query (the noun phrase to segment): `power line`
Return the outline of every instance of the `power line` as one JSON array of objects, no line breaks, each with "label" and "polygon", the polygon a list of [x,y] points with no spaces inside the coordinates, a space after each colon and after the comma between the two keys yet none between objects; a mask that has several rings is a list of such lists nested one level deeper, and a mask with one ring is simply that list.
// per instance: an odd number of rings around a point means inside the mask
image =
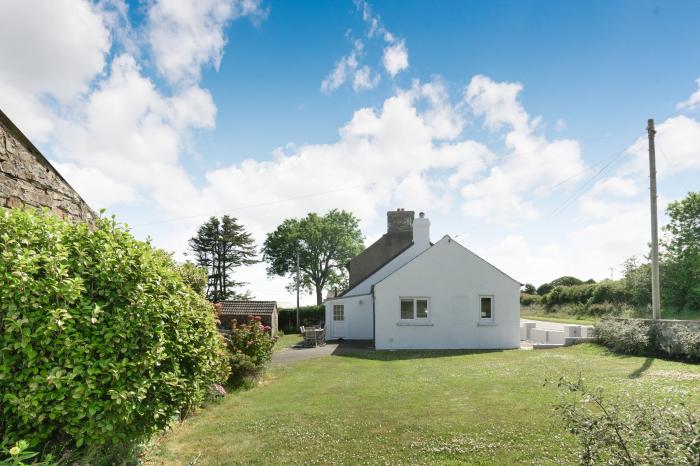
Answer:
[{"label": "power line", "polygon": [[573,194],[567,198],[564,202],[557,206],[549,215],[554,215],[559,212],[563,211],[563,209],[579,198],[594,186],[595,182],[600,179],[602,174],[611,169],[616,162],[618,162],[625,153],[625,148],[618,153],[604,165]]}]

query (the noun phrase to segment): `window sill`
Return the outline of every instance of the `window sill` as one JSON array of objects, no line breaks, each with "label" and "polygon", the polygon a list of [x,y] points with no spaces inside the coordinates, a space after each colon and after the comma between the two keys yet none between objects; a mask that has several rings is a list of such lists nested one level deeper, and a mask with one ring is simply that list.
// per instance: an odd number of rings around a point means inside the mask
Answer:
[{"label": "window sill", "polygon": [[490,321],[481,321],[476,325],[480,326],[484,326],[486,327],[491,326],[495,326],[497,325],[496,322]]},{"label": "window sill", "polygon": [[435,325],[431,322],[427,322],[407,321],[400,321],[395,325],[400,326],[432,326]]}]

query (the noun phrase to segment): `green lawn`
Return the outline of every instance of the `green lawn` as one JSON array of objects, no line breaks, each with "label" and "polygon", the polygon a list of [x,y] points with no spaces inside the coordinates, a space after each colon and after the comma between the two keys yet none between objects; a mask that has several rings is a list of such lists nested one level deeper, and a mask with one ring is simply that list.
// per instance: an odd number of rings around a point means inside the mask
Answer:
[{"label": "green lawn", "polygon": [[581,371],[590,383],[603,385],[608,390],[628,390],[631,394],[652,389],[662,397],[668,387],[683,387],[696,393],[691,403],[700,405],[700,366],[654,359],[612,355],[596,345],[581,345],[556,350],[471,352],[368,351],[345,356],[329,356],[272,368],[261,385],[253,389],[231,394],[221,402],[202,411],[166,434],[146,456],[147,463],[182,465],[194,460],[201,465],[253,464],[575,464],[575,440],[565,432],[552,407],[557,398],[556,388],[542,385],[545,379],[566,375],[574,377]]},{"label": "green lawn", "polygon": [[278,339],[275,343],[274,350],[277,351],[289,347],[293,346],[303,341],[303,337],[299,334],[285,334]]}]

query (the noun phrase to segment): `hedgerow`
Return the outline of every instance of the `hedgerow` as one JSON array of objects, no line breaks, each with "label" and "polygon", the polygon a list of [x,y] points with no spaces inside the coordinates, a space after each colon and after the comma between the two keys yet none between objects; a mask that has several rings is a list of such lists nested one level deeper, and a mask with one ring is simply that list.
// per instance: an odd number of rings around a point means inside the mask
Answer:
[{"label": "hedgerow", "polygon": [[185,413],[201,401],[213,383],[227,378],[223,342],[216,329],[212,305],[183,282],[169,255],[133,238],[127,229],[111,219],[99,219],[94,227],[63,221],[45,211],[0,209],[0,392],[1,399],[0,432],[8,445],[25,438],[32,446],[61,445],[67,448],[114,446],[134,441],[166,426],[174,416]]}]

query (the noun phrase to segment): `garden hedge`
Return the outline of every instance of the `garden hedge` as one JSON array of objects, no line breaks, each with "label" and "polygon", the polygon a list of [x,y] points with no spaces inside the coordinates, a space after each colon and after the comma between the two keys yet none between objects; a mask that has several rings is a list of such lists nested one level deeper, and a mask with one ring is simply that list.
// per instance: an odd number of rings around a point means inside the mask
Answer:
[{"label": "garden hedge", "polygon": [[225,348],[216,328],[213,307],[184,283],[169,255],[133,238],[127,229],[111,219],[99,219],[94,227],[60,220],[46,211],[0,209],[0,394],[1,398],[0,433],[8,444],[24,438],[33,446],[60,445],[66,448],[124,444],[141,438],[165,426],[174,416],[183,414],[202,400],[212,383],[226,379]]},{"label": "garden hedge", "polygon": [[[318,305],[316,306],[302,306],[299,310],[299,316],[300,326],[315,325],[322,325],[325,321],[325,305]],[[288,334],[300,332],[296,325],[296,308],[280,308],[278,311],[278,328]]]},{"label": "garden hedge", "polygon": [[656,321],[648,319],[618,318],[603,318],[595,325],[595,333],[598,341],[615,352],[643,356],[659,356],[679,359],[700,360],[700,333],[697,329],[696,322],[688,321]]}]

